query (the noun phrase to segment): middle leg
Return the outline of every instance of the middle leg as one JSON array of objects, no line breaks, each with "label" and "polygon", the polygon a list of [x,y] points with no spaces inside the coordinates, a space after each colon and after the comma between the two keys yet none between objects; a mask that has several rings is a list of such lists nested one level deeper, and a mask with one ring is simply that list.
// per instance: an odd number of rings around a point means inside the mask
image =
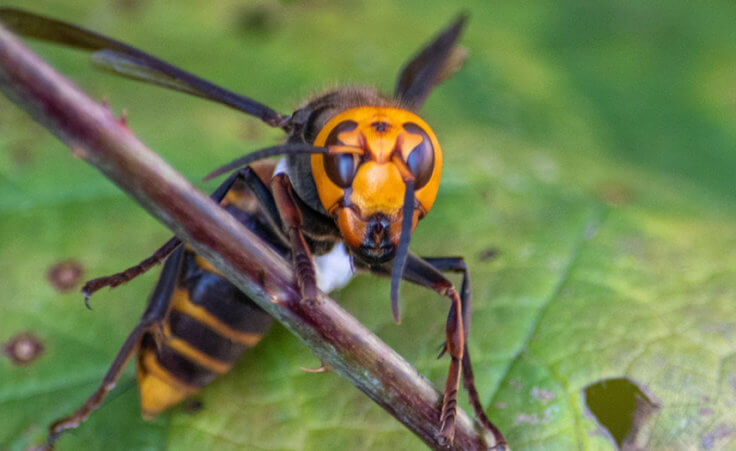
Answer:
[{"label": "middle leg", "polygon": [[[282,228],[278,211],[272,195],[266,186],[251,167],[247,166],[234,173],[227,179],[210,195],[211,199],[218,203],[222,201],[233,186],[239,181],[244,181],[255,195],[270,226],[280,241],[286,243],[286,239],[281,232]],[[121,272],[87,281],[82,290],[86,303],[89,308],[88,301],[92,294],[104,287],[114,288],[131,280],[146,272],[163,261],[176,249],[180,246],[181,241],[178,237],[174,236],[150,256],[133,266]]]}]

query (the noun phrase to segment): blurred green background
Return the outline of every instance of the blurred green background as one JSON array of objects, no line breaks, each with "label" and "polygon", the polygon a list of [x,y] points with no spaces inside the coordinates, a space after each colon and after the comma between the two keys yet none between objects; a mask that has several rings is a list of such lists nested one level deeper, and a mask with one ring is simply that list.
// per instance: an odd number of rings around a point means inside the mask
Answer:
[{"label": "blurred green background", "polygon": [[[736,446],[736,181],[736,3],[671,1],[449,2],[404,1],[276,2],[125,0],[1,0],[0,5],[13,5],[61,18],[111,35],[287,113],[304,99],[338,83],[371,84],[390,92],[400,65],[463,8],[472,16],[463,41],[470,55],[463,69],[433,93],[422,112],[443,145],[445,166],[437,204],[417,230],[411,248],[421,255],[464,255],[470,265],[474,294],[474,316],[470,344],[479,392],[489,414],[516,449],[612,449],[618,446],[719,449]],[[81,265],[84,279],[111,273],[140,260],[168,238],[169,233],[97,172],[71,156],[56,140],[3,98],[0,102],[0,343],[28,332],[42,343],[43,353],[29,365],[19,366],[0,355],[0,449],[20,450],[42,441],[48,422],[75,409],[96,387],[117,350],[143,309],[156,274],[92,298],[93,312],[84,309],[77,287],[61,294],[46,279],[50,267],[69,258]],[[352,386],[334,374],[308,374],[298,368],[320,365],[310,351],[278,324],[257,348],[189,403],[148,422],[141,420],[131,364],[115,391],[85,425],[61,438],[58,449],[422,449],[422,443]],[[35,43],[31,46],[97,99],[106,100],[117,115],[127,109],[130,129],[207,192],[216,185],[198,182],[210,169],[248,151],[278,142],[280,134],[248,117],[201,100],[94,72],[85,54]],[[391,322],[388,281],[362,275],[333,296],[440,387],[448,364],[434,358],[443,339],[445,300],[410,285],[403,288],[404,318],[400,327]]]}]

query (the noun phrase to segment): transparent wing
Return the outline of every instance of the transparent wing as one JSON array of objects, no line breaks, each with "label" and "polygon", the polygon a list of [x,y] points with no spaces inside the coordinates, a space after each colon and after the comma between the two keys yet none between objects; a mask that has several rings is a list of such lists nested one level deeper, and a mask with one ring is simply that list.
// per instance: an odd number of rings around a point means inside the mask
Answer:
[{"label": "transparent wing", "polygon": [[0,20],[11,30],[20,35],[94,52],[92,58],[95,65],[99,68],[122,76],[194,95],[217,102],[259,118],[271,126],[282,126],[283,116],[267,106],[249,98],[227,90],[126,44],[71,24],[18,9],[2,7],[0,11]]},{"label": "transparent wing", "polygon": [[430,93],[432,88],[447,78],[460,68],[468,52],[464,48],[456,45],[467,20],[467,15],[463,14],[456,19],[453,23],[439,34],[408,62],[401,72],[398,78],[395,91],[395,97],[411,108],[419,110]]}]

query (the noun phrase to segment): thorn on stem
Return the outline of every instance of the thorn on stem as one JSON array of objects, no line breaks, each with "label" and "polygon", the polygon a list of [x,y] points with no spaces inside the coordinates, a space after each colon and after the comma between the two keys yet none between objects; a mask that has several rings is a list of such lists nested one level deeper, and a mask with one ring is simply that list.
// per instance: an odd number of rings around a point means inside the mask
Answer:
[{"label": "thorn on stem", "polygon": [[128,127],[127,123],[128,121],[128,113],[127,109],[123,109],[120,117],[118,121],[120,125],[127,129]]},{"label": "thorn on stem", "polygon": [[316,368],[314,368],[298,367],[303,371],[309,373],[326,373],[332,371],[330,367],[323,362],[322,361],[320,367]]},{"label": "thorn on stem", "polygon": [[88,158],[88,153],[85,147],[81,145],[74,143],[70,143],[70,145],[69,145],[72,155],[76,158],[81,159],[86,161]]}]

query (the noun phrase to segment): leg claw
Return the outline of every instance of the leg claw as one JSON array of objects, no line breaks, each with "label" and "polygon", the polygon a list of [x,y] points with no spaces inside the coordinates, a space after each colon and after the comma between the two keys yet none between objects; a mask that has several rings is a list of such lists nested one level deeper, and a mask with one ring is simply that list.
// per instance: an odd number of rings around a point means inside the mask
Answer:
[{"label": "leg claw", "polygon": [[452,446],[454,440],[455,430],[455,425],[454,418],[448,418],[441,423],[439,435],[439,440],[442,445],[447,447]]}]

